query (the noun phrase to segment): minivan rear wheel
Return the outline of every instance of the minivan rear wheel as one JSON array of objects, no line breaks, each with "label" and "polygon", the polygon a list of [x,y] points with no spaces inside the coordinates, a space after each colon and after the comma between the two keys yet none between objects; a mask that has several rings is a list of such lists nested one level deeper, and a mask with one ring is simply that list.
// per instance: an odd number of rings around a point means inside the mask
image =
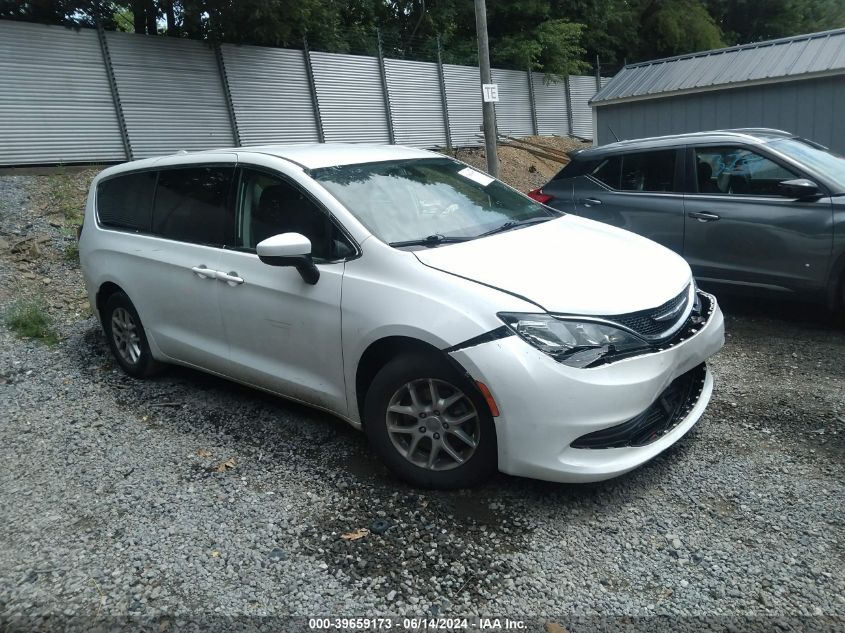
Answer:
[{"label": "minivan rear wheel", "polygon": [[115,358],[126,373],[137,378],[148,376],[155,373],[161,369],[162,365],[153,359],[142,323],[136,310],[126,294],[122,292],[116,292],[110,296],[106,303],[101,316],[103,326],[109,346]]},{"label": "minivan rear wheel", "polygon": [[432,355],[407,354],[397,357],[385,365],[374,378],[365,399],[365,430],[372,447],[394,474],[415,486],[445,489],[473,486],[487,478],[497,470],[497,448],[494,424],[486,403],[474,385],[445,360]]}]

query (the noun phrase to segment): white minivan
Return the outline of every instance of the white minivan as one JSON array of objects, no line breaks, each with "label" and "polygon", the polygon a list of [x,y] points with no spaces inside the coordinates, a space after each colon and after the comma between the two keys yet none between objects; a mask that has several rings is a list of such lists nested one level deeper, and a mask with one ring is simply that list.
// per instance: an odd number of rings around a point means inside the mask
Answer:
[{"label": "white minivan", "polygon": [[629,232],[551,209],[461,162],[423,150],[394,146],[319,144],[224,149],[141,160],[105,169],[91,185],[80,242],[81,264],[90,301],[119,364],[132,376],[142,377],[169,363],[190,366],[326,410],[365,431],[373,448],[395,474],[415,485],[441,488],[471,486],[496,471],[561,482],[598,481],[630,471],[672,445],[699,420],[711,396],[714,382],[705,361],[724,345],[723,318],[714,297],[697,289],[684,259],[665,248]]}]

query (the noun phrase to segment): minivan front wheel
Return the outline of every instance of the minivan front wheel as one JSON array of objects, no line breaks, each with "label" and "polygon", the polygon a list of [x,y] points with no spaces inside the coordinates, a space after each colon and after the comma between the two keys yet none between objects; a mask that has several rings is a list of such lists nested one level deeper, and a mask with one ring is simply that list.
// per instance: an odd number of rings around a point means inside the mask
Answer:
[{"label": "minivan front wheel", "polygon": [[388,363],[376,376],[367,395],[365,405],[365,430],[372,446],[394,474],[414,485],[432,488],[457,488],[471,486],[487,478],[497,469],[497,454],[495,430],[488,407],[473,385],[445,360],[425,355],[404,355]]},{"label": "minivan front wheel", "polygon": [[103,310],[102,319],[103,327],[112,353],[125,372],[134,377],[138,378],[150,375],[159,370],[161,365],[153,359],[141,321],[136,310],[126,294],[121,292],[117,292],[109,297]]}]

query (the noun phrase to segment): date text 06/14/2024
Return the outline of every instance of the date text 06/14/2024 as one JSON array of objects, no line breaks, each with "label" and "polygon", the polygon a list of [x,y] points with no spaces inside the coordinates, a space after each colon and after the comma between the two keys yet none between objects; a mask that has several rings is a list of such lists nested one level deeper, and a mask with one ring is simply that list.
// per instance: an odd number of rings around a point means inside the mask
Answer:
[{"label": "date text 06/14/2024", "polygon": [[331,630],[354,631],[379,630],[390,630],[395,629],[405,632],[416,632],[441,630],[448,631],[464,630],[477,631],[517,631],[526,629],[525,621],[516,619],[491,617],[441,617],[437,618],[415,617],[392,618],[388,617],[318,617],[308,619],[309,629],[327,631]]}]

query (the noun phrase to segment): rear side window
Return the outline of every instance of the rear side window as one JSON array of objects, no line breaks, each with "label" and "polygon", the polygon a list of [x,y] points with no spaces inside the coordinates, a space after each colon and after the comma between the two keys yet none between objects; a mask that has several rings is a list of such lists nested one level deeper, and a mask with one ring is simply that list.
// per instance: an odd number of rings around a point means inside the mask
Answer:
[{"label": "rear side window", "polygon": [[616,190],[620,189],[621,175],[621,156],[612,156],[601,162],[591,173],[593,177],[609,187]]},{"label": "rear side window", "polygon": [[110,178],[99,183],[97,189],[97,212],[100,224],[107,227],[146,233],[151,232],[151,213],[156,180],[156,172],[138,172]]},{"label": "rear side window", "polygon": [[675,164],[677,153],[675,149],[660,151],[635,153],[622,155],[621,190],[626,191],[657,192],[674,192]]},{"label": "rear side window", "polygon": [[235,220],[229,210],[229,194],[235,168],[231,166],[202,166],[198,167],[168,169],[160,171],[153,210],[152,231],[164,238],[200,244],[219,246],[225,244]]},{"label": "rear side window", "polygon": [[676,149],[650,152],[639,152],[609,157],[597,165],[590,174],[594,178],[614,190],[638,192],[674,192]]}]

